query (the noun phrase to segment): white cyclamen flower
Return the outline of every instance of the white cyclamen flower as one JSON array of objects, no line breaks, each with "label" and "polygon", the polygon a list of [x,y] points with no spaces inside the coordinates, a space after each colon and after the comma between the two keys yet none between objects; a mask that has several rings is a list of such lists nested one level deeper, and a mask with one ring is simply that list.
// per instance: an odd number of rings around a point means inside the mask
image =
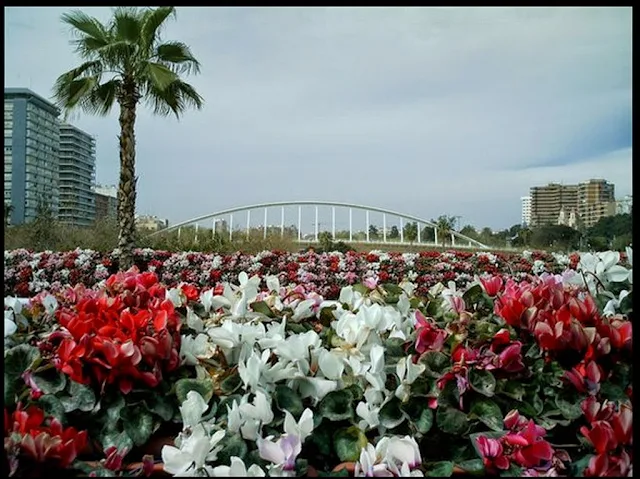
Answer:
[{"label": "white cyclamen flower", "polygon": [[[270,462],[275,466],[273,469],[278,472],[293,472],[295,469],[295,462],[301,451],[301,441],[298,436],[286,434],[276,442],[258,437],[257,442],[259,453],[261,458]],[[269,474],[272,475],[271,469]]]},{"label": "white cyclamen flower", "polygon": [[300,438],[302,444],[308,436],[310,436],[314,428],[313,413],[309,408],[306,408],[300,417],[299,421],[296,422],[294,417],[289,411],[285,410],[284,432],[289,435],[294,435]]},{"label": "white cyclamen flower", "polygon": [[266,473],[256,464],[251,465],[247,470],[243,460],[233,455],[230,459],[231,466],[218,466],[213,469],[213,477],[265,477]]},{"label": "white cyclamen flower", "polygon": [[183,422],[183,429],[193,428],[200,423],[203,415],[208,408],[208,405],[203,398],[198,392],[192,390],[187,393],[187,399],[182,404],[179,409],[181,413]]},{"label": "white cyclamen flower", "polygon": [[190,477],[198,476],[204,473],[209,475],[214,471],[210,466],[206,466],[206,462],[212,451],[222,439],[225,435],[225,431],[217,431],[211,439],[201,425],[193,429],[192,433],[187,437],[182,439],[179,448],[173,446],[165,445],[162,450],[162,458],[165,471],[175,476]]}]

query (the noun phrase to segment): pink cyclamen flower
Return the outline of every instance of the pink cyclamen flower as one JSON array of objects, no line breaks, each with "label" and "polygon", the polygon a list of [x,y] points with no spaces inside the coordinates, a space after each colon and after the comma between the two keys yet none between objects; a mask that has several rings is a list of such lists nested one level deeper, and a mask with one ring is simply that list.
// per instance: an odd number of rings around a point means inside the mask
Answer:
[{"label": "pink cyclamen flower", "polygon": [[494,467],[498,469],[505,470],[509,468],[510,464],[509,459],[504,454],[503,447],[499,439],[488,438],[484,436],[479,436],[476,441],[485,466],[488,469],[493,469]]},{"label": "pink cyclamen flower", "polygon": [[501,277],[497,276],[490,277],[480,277],[480,281],[483,288],[489,297],[493,297],[497,295],[500,291],[503,285],[503,281]]},{"label": "pink cyclamen flower", "polygon": [[372,290],[376,288],[379,280],[377,276],[373,276],[375,277],[368,277],[364,279],[363,283],[368,289]]}]

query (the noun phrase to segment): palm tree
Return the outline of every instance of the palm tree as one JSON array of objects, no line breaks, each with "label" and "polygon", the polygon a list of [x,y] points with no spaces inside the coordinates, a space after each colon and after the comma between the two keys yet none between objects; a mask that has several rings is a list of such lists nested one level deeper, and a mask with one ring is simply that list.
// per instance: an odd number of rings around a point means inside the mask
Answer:
[{"label": "palm tree", "polygon": [[441,240],[444,247],[447,241],[450,241],[449,236],[454,230],[456,218],[451,216],[442,215],[438,217],[436,224],[438,229],[438,236]]},{"label": "palm tree", "polygon": [[61,75],[54,84],[54,98],[58,106],[67,114],[77,109],[90,114],[107,115],[115,103],[119,104],[120,142],[120,173],[118,195],[118,211],[120,262],[121,269],[128,269],[133,263],[133,252],[135,237],[135,213],[136,191],[135,160],[135,131],[136,111],[139,103],[144,102],[158,115],[166,116],[172,113],[178,118],[188,107],[203,108],[203,99],[192,86],[181,79],[181,75],[200,72],[200,65],[186,44],[174,41],[162,42],[160,36],[161,31],[169,17],[175,17],[175,7],[144,8],[130,7],[119,7],[114,9],[112,19],[106,24],[78,10],[62,15],[62,21],[71,26],[76,38],[72,42],[83,64]]}]

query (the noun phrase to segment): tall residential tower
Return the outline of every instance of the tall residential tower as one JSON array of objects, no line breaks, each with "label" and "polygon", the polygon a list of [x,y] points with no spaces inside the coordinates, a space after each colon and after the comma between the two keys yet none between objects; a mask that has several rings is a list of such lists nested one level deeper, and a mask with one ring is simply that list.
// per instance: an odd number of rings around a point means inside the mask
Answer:
[{"label": "tall residential tower", "polygon": [[11,207],[11,224],[16,225],[31,221],[35,218],[39,203],[48,206],[55,217],[58,213],[59,185],[59,123],[57,118],[59,111],[53,104],[26,88],[5,88],[4,93],[4,203]]},{"label": "tall residential tower", "polygon": [[95,139],[90,135],[74,126],[64,123],[60,126],[59,177],[60,203],[59,208],[59,221],[78,226],[91,226],[95,219],[95,195],[93,190],[95,182],[95,166],[96,158]]},{"label": "tall residential tower", "polygon": [[524,227],[529,226],[531,222],[531,196],[522,196],[521,199],[521,207],[522,211],[521,222],[521,226]]}]

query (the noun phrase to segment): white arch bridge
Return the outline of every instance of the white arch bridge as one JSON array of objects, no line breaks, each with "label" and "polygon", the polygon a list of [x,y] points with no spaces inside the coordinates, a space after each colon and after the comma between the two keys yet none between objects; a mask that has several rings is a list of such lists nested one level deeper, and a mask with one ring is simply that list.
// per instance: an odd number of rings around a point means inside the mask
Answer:
[{"label": "white arch bridge", "polygon": [[[332,201],[283,201],[257,204],[227,209],[187,220],[149,234],[150,237],[177,230],[179,237],[183,227],[195,225],[195,241],[197,242],[199,225],[211,219],[212,233],[215,237],[218,222],[226,225],[226,232],[232,241],[234,233],[234,215],[246,213],[246,234],[248,238],[251,231],[251,211],[263,210],[264,220],[257,228],[261,229],[264,238],[278,230],[281,236],[285,236],[285,208],[297,207],[297,241],[301,243],[319,242],[319,234],[324,231],[330,231],[333,238],[354,241],[354,216],[353,211],[364,212],[365,231],[356,231],[356,235],[361,238],[355,240],[378,244],[416,244],[440,246],[444,245],[441,228],[431,221],[411,215],[375,207]],[[450,244],[475,248],[487,248],[487,246],[474,239],[455,231],[448,231],[447,234],[450,238]],[[336,238],[336,208],[348,210],[348,238]],[[311,209],[313,215],[313,234],[303,234],[303,211]],[[320,226],[324,224],[319,221],[320,208],[330,208],[331,216],[331,230],[321,230]],[[417,233],[414,237],[415,241],[405,241],[405,221],[417,223]],[[369,226],[374,225],[377,231],[377,225],[371,222],[371,213],[382,216],[381,234],[373,234]],[[269,209],[280,209],[279,224],[269,224]],[[399,220],[399,227],[397,227],[397,236],[387,229],[387,217]],[[423,228],[433,229],[433,241],[424,239]],[[226,216],[230,220],[226,223]]]}]

